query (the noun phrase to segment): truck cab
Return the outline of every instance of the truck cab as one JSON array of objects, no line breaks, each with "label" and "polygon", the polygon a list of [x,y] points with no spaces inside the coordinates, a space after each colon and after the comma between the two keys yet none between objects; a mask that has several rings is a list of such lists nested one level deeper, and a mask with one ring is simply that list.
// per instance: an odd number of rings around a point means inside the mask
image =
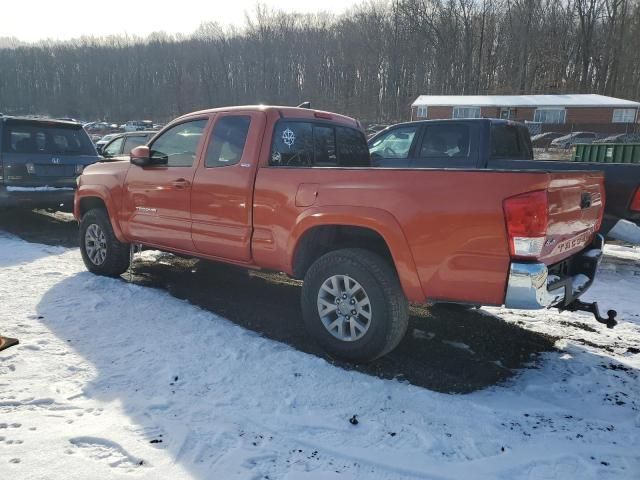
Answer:
[{"label": "truck cab", "polygon": [[402,123],[391,126],[372,137],[368,143],[370,151],[372,166],[398,168],[445,168],[466,169],[483,168],[487,158],[529,160],[533,159],[533,151],[528,130],[524,125],[507,120],[489,119],[457,119],[453,120],[427,120]]}]

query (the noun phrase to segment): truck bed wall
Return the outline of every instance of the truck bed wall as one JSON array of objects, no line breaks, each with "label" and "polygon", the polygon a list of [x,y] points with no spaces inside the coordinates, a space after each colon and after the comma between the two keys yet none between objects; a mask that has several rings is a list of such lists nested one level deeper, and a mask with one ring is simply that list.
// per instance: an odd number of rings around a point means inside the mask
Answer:
[{"label": "truck bed wall", "polygon": [[[551,177],[545,173],[527,173],[478,171],[432,170],[301,168],[260,168],[257,175],[254,202],[254,238],[252,248],[254,259],[259,265],[291,273],[294,245],[291,234],[307,215],[320,225],[325,221],[350,225],[358,218],[356,225],[367,226],[377,231],[387,240],[391,237],[403,239],[413,261],[398,263],[400,245],[389,245],[405,291],[411,301],[422,302],[426,299],[459,300],[487,305],[503,303],[510,259],[502,203],[505,198],[525,192],[547,188]],[[296,198],[301,185],[309,185],[318,193],[312,205],[296,207]],[[419,293],[412,289],[412,275],[418,275]],[[349,211],[366,205],[368,214],[363,218],[361,212]],[[302,231],[292,237],[299,237]]]}]

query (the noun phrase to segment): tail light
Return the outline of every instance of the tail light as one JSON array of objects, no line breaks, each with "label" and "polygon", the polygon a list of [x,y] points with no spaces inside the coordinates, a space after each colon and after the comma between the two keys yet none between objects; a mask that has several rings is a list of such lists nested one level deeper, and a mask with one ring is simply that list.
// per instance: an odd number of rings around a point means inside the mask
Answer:
[{"label": "tail light", "polygon": [[640,186],[639,186],[635,193],[631,203],[630,208],[631,210],[636,212],[640,212]]},{"label": "tail light", "polygon": [[509,242],[510,252],[513,257],[537,257],[541,254],[546,238],[548,223],[548,200],[546,191],[535,191],[508,198],[503,203]]},{"label": "tail light", "polygon": [[600,188],[600,201],[601,203],[599,215],[596,225],[595,232],[599,232],[603,222],[606,203],[606,193],[603,185],[601,185]]}]

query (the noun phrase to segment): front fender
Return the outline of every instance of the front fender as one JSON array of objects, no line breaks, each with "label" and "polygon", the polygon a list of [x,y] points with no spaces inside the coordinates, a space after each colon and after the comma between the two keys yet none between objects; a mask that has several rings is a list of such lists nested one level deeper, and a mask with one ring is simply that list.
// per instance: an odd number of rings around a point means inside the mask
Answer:
[{"label": "front fender", "polygon": [[384,210],[368,207],[342,206],[323,206],[319,207],[313,207],[303,211],[297,218],[296,224],[291,233],[287,250],[288,254],[288,272],[292,272],[295,253],[300,240],[309,229],[320,226],[329,225],[340,225],[367,228],[376,232],[384,239],[390,251],[403,289],[405,294],[410,301],[423,303],[425,299],[421,286],[412,254],[409,245],[400,225],[392,214]]},{"label": "front fender", "polygon": [[74,203],[74,217],[79,221],[81,220],[80,203],[83,198],[99,198],[105,205],[116,237],[120,242],[127,243],[127,241],[122,231],[116,214],[117,210],[112,197],[107,187],[102,185],[80,185],[75,192]]}]

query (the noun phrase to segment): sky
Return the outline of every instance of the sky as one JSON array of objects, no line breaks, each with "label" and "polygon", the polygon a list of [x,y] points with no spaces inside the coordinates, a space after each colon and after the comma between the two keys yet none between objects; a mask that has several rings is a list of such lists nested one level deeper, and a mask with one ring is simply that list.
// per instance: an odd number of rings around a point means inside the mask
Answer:
[{"label": "sky", "polygon": [[[244,23],[245,13],[253,12],[257,4],[256,0],[112,0],[106,2],[93,0],[0,0],[0,37],[14,37],[22,41],[32,42],[45,39],[65,40],[85,35],[99,36],[128,33],[144,36],[152,32],[161,30],[171,33],[192,33],[202,22],[215,21],[223,25],[240,25]],[[312,2],[301,0],[261,0],[262,4],[270,8],[291,12],[308,13],[322,11],[341,13],[355,4],[362,3],[362,0],[326,0]]]}]

